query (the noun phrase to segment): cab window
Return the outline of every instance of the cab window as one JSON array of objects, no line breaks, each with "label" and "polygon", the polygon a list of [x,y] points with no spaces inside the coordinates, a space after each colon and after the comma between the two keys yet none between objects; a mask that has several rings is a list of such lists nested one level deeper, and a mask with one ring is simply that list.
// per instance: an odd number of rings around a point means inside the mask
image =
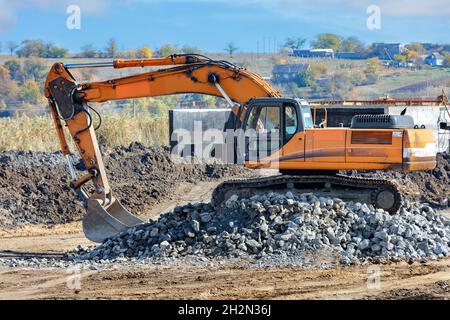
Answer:
[{"label": "cab window", "polygon": [[270,132],[279,131],[280,127],[280,108],[276,107],[253,107],[248,119],[246,129],[254,129],[258,133],[265,133]]},{"label": "cab window", "polygon": [[284,128],[285,128],[284,137],[285,142],[289,141],[296,133],[298,128],[298,122],[296,110],[294,106],[285,106],[284,111],[284,123],[285,121]]}]

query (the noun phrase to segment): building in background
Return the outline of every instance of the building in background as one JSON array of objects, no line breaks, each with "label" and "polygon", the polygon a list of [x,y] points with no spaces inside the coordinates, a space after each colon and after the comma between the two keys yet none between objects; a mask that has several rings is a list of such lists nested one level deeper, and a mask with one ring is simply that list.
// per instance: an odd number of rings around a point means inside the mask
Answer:
[{"label": "building in background", "polygon": [[332,49],[301,49],[297,50],[293,50],[293,56],[299,57],[310,58],[316,57],[317,58],[334,58],[334,50]]},{"label": "building in background", "polygon": [[437,52],[433,52],[433,53],[429,55],[424,59],[424,63],[434,67],[442,67],[444,64],[444,56]]},{"label": "building in background", "polygon": [[271,80],[276,83],[285,83],[296,82],[299,76],[303,74],[309,70],[310,66],[309,64],[278,64],[273,68]]},{"label": "building in background", "polygon": [[361,60],[367,59],[367,54],[358,52],[339,52],[335,54],[335,58],[340,59]]},{"label": "building in background", "polygon": [[382,60],[394,60],[394,57],[402,53],[404,49],[403,45],[399,43],[374,43],[373,42],[371,52],[372,50],[371,56],[373,57],[377,57]]}]

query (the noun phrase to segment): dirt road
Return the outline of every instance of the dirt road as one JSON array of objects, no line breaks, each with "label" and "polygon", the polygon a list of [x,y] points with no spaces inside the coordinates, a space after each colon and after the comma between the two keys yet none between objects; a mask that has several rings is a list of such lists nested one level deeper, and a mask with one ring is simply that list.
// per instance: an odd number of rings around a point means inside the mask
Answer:
[{"label": "dirt road", "polygon": [[[416,263],[409,265],[405,263],[385,265],[369,265],[361,267],[350,267],[327,270],[290,268],[251,269],[230,263],[218,268],[193,267],[158,269],[151,266],[142,269],[120,266],[104,271],[85,271],[81,272],[80,289],[74,289],[72,285],[71,270],[59,269],[34,269],[0,268],[0,299],[377,299],[381,298],[394,299],[450,299],[450,258],[439,261],[431,261],[424,264]],[[0,231],[0,257],[44,257],[61,256],[65,251],[74,249],[78,244],[90,245],[81,232],[81,222],[50,227],[40,226],[30,227],[14,231]],[[195,185],[183,184],[177,187],[180,196],[177,200],[153,207],[146,218],[155,218],[158,214],[178,205],[193,201],[208,200],[215,183],[203,182]]]},{"label": "dirt road", "polygon": [[304,270],[292,268],[278,269],[243,269],[232,267],[210,270],[202,268],[155,270],[129,270],[123,269],[97,272],[89,271],[82,273],[80,290],[69,289],[67,282],[71,283],[65,270],[32,270],[0,269],[0,299],[210,299],[381,299],[450,299],[450,259],[437,262],[410,266],[404,264],[380,266],[380,282],[378,286],[368,278],[372,273],[366,268],[347,268],[328,270]]}]

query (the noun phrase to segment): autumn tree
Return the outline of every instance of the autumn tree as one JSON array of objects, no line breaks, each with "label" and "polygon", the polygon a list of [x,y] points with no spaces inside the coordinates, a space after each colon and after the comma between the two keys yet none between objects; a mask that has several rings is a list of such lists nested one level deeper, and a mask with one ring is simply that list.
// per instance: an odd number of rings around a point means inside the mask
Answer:
[{"label": "autumn tree", "polygon": [[6,67],[0,65],[0,98],[7,95],[6,86],[7,80],[8,82],[10,78],[9,71]]},{"label": "autumn tree", "polygon": [[4,66],[0,66],[0,100],[4,100],[8,98],[12,99],[16,98],[17,95],[19,90],[19,87],[16,81],[12,80],[11,81],[9,70]]},{"label": "autumn tree", "polygon": [[418,52],[411,49],[410,51],[409,49],[406,55],[407,55],[407,60],[410,61],[417,61],[419,58],[419,54]]},{"label": "autumn tree", "polygon": [[22,89],[20,93],[20,96],[24,102],[30,103],[32,104],[36,104],[43,98],[42,93],[40,88],[38,82],[35,81],[31,79],[29,79],[24,82]]},{"label": "autumn tree", "polygon": [[12,59],[14,60],[9,60],[4,63],[4,66],[8,69],[10,78],[17,81],[22,82],[23,82],[23,80],[24,76],[22,71],[20,62],[16,59]]},{"label": "autumn tree", "polygon": [[380,71],[380,67],[381,63],[380,64],[380,59],[376,58],[369,58],[366,63],[366,67],[364,70],[364,72],[366,75],[377,76]]},{"label": "autumn tree", "polygon": [[135,53],[136,58],[141,58],[139,59],[146,58],[150,58],[153,56],[153,52],[151,48],[147,46],[145,46],[136,50],[136,55]]},{"label": "autumn tree", "polygon": [[421,43],[415,42],[407,45],[406,44],[406,48],[409,50],[415,51],[416,52],[420,55],[422,55],[426,53],[426,51]]},{"label": "autumn tree", "polygon": [[444,52],[444,66],[449,67],[450,67],[450,53],[448,52]]}]

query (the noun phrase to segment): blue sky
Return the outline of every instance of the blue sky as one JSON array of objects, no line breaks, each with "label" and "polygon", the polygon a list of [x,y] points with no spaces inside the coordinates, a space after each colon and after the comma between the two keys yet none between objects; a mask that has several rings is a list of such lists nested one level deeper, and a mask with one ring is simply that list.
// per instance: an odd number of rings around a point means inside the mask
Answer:
[{"label": "blue sky", "polygon": [[[118,40],[120,48],[129,49],[146,44],[154,48],[166,43],[196,46],[207,51],[222,51],[228,41],[234,41],[241,51],[255,52],[259,41],[261,51],[264,37],[267,43],[270,37],[272,51],[274,39],[280,43],[288,36],[299,36],[312,40],[317,33],[331,32],[344,36],[356,36],[366,42],[378,41],[407,43],[412,41],[450,43],[450,9],[449,0],[317,0],[313,1],[299,0],[171,0],[37,0],[0,0],[0,41],[4,44],[10,40],[20,41],[26,39],[40,38],[68,48],[73,51],[78,51],[81,46],[90,43],[100,49],[104,48],[108,39],[113,36]],[[67,30],[66,25],[67,16],[66,9],[69,4],[78,4],[81,9],[81,30]],[[378,5],[381,11],[381,30],[369,30],[366,25],[368,5]]]}]

